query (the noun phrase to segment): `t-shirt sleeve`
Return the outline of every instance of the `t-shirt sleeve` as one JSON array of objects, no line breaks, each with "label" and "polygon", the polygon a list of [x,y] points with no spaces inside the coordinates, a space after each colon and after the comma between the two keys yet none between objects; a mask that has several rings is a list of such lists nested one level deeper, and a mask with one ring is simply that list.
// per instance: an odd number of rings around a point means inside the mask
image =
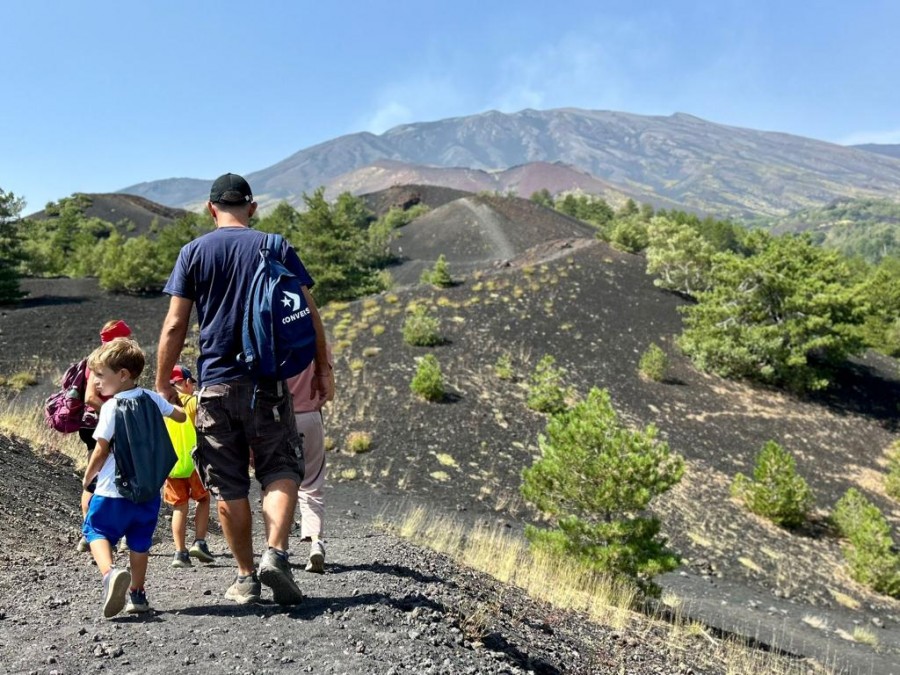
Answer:
[{"label": "t-shirt sleeve", "polygon": [[97,440],[104,440],[111,442],[115,432],[115,420],[116,400],[113,398],[105,402],[101,407],[99,413],[97,426],[93,434],[93,438]]},{"label": "t-shirt sleeve", "polygon": [[283,257],[284,263],[288,270],[297,276],[301,283],[308,288],[314,287],[314,281],[306,269],[293,247],[285,241],[284,246],[285,248]]},{"label": "t-shirt sleeve", "polygon": [[193,276],[190,271],[189,264],[190,254],[188,246],[184,246],[180,251],[174,267],[164,289],[164,293],[173,296],[183,297],[189,300],[196,300],[196,292]]},{"label": "t-shirt sleeve", "polygon": [[174,406],[156,392],[145,390],[159,407],[161,413],[164,417],[168,417],[174,411]]}]

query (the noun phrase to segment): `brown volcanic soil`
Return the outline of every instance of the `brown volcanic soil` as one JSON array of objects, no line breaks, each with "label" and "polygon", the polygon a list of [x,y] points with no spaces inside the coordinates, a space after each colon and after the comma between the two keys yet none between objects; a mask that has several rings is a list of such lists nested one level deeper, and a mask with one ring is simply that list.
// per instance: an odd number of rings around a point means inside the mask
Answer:
[{"label": "brown volcanic soil", "polygon": [[[542,246],[551,261],[533,257],[444,291],[410,289],[353,303],[326,321],[333,331],[345,317],[354,336],[337,337],[339,396],[325,419],[338,451],[331,455],[335,513],[376,514],[379,506],[416,498],[469,519],[500,519],[516,532],[531,515],[518,496],[521,469],[537,455],[537,437],[547,420],[525,408],[523,379],[545,352],[568,370],[567,381],[582,395],[592,386],[606,386],[625,419],[637,424],[655,423],[669,443],[689,461],[685,481],[656,506],[673,545],[685,558],[685,567],[660,581],[684,601],[687,612],[726,630],[734,630],[856,673],[898,673],[900,603],[868,593],[849,579],[841,563],[840,545],[820,523],[799,534],[789,534],[749,515],[729,498],[728,485],[736,471],[749,472],[756,451],[769,438],[779,441],[797,455],[799,471],[811,482],[820,519],[849,486],[859,487],[881,507],[896,528],[900,514],[879,488],[885,447],[896,437],[899,384],[894,361],[869,356],[845,374],[839,393],[809,402],[699,374],[672,350],[672,337],[680,331],[679,298],[654,288],[641,259],[594,243],[566,249],[564,244]],[[166,307],[166,298],[121,298],[98,293],[92,282],[26,281],[35,298],[0,315],[0,374],[10,374],[41,355],[43,385],[28,394],[33,400],[50,388],[47,377],[95,343],[97,326],[113,315],[127,319],[150,352]],[[195,600],[161,594],[163,632],[154,632],[149,646],[129,632],[127,645],[155,664],[178,665],[189,645],[179,642],[178,655],[163,650],[190,627],[201,644],[241,621],[274,622],[281,637],[276,654],[305,659],[296,631],[288,648],[286,631],[299,617],[315,636],[333,636],[334,625],[321,625],[327,605],[359,610],[344,586],[369,583],[355,579],[335,586],[310,614],[282,614],[270,607],[255,614],[213,609],[218,600],[198,611]],[[23,578],[38,579],[46,561],[51,572],[79,564],[60,540],[50,561],[42,549],[37,574],[3,565],[0,599],[15,596],[17,620],[65,611],[49,643],[79,647],[76,626],[87,626],[86,637],[114,647],[115,632],[102,622],[93,627],[95,592],[87,566],[22,597],[5,591]],[[362,521],[335,526],[334,539],[364,539],[348,565],[370,564],[374,556],[419,572],[450,563],[390,540],[372,553],[386,535],[366,536]],[[406,304],[424,295],[432,303],[448,342],[432,350],[406,346],[399,335]],[[419,401],[408,391],[417,356],[431,352],[439,358],[451,395],[439,405]],[[19,494],[23,474],[13,470],[3,473],[2,504],[16,503],[11,518],[33,529],[12,550],[27,553],[35,541],[43,547],[47,519],[38,512],[34,522],[10,496]],[[663,345],[674,360],[668,383],[645,382],[636,375],[637,360],[651,341]],[[234,661],[244,671],[276,666],[254,645],[225,646],[239,631],[215,639],[217,660],[225,650],[256,661]],[[369,431],[373,437],[373,450],[355,457],[341,451],[351,431]],[[190,585],[194,598],[208,589],[215,596],[228,583],[228,569]],[[496,379],[491,366],[502,353],[511,353],[518,378],[512,382]],[[878,649],[846,640],[857,624],[875,631]],[[0,647],[1,658],[34,626],[28,622]],[[181,623],[180,616],[228,617],[223,623]],[[364,673],[340,657],[336,650],[333,669]],[[169,579],[164,554],[151,574]],[[63,529],[74,537],[75,509]],[[564,673],[572,661],[547,659]],[[515,647],[533,654],[529,635]],[[57,595],[70,603],[51,608]],[[0,622],[0,634],[6,635],[10,624]],[[77,505],[77,481],[70,499]],[[375,337],[375,324],[387,329]],[[50,541],[61,537],[53,526]]]}]

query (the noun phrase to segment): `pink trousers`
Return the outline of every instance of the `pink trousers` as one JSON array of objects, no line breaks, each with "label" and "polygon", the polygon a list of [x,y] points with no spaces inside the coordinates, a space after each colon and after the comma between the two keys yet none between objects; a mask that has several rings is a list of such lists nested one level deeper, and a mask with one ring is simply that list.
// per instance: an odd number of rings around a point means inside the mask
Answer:
[{"label": "pink trousers", "polygon": [[297,431],[302,435],[304,464],[304,476],[298,491],[298,502],[301,518],[301,537],[322,537],[324,518],[324,495],[322,490],[326,474],[324,440],[324,429],[321,411],[295,413]]}]

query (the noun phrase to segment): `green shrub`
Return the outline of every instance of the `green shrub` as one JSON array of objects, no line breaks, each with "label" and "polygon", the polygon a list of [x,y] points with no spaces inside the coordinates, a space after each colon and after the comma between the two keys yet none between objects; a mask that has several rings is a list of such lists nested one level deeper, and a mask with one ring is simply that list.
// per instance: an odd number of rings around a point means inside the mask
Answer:
[{"label": "green shrub", "polygon": [[555,359],[549,355],[545,355],[537,365],[530,378],[529,391],[526,403],[529,408],[539,412],[555,414],[564,410],[566,406],[565,401],[567,393],[561,386],[564,370],[555,367]]},{"label": "green shrub", "polygon": [[888,473],[885,479],[885,490],[888,496],[900,502],[900,441],[895,441],[890,447],[888,451]]},{"label": "green shrub", "polygon": [[442,374],[439,363],[434,355],[428,354],[419,361],[416,372],[410,384],[411,390],[415,393],[429,401],[437,401],[442,399],[445,393]]},{"label": "green shrub", "polygon": [[851,488],[836,504],[832,519],[839,531],[848,541],[843,548],[845,558],[849,565],[851,576],[857,581],[880,593],[900,598],[900,554],[894,552],[890,526],[880,510],[855,489]]},{"label": "green shrub", "polygon": [[431,315],[426,307],[418,306],[406,319],[402,328],[403,338],[406,343],[415,346],[434,346],[442,343],[443,339],[439,333],[440,323],[438,318]]},{"label": "green shrub", "polygon": [[371,448],[372,441],[372,437],[369,432],[361,431],[356,431],[348,434],[346,444],[347,451],[354,454],[356,454],[368,452]]},{"label": "green shrub", "polygon": [[639,365],[639,371],[641,375],[651,380],[659,382],[665,380],[669,364],[669,360],[667,354],[656,344],[652,343],[640,358]]},{"label": "green shrub", "polygon": [[440,254],[438,259],[432,269],[423,271],[419,281],[440,288],[445,288],[453,285],[453,281],[449,271],[449,267],[444,254]]},{"label": "green shrub", "polygon": [[506,380],[510,380],[514,377],[512,359],[509,353],[505,352],[499,357],[494,365],[494,372],[499,379]]},{"label": "green shrub", "polygon": [[163,261],[156,243],[145,236],[125,240],[119,235],[115,233],[98,246],[102,263],[99,268],[99,281],[102,288],[109,291],[132,293],[155,292],[162,289],[171,271],[171,261]]},{"label": "green shrub", "polygon": [[805,520],[813,502],[812,492],[803,478],[796,473],[795,460],[791,454],[774,441],[768,441],[764,445],[757,457],[752,480],[742,474],[737,474],[732,485],[732,493],[743,502],[749,510],[770,520],[780,526],[791,528],[800,526]]},{"label": "green shrub", "polygon": [[609,233],[609,240],[613,245],[617,249],[632,253],[636,253],[643,250],[648,246],[649,240],[647,225],[634,219],[629,219],[617,221],[614,225]]},{"label": "green shrub", "polygon": [[555,529],[526,528],[526,534],[532,546],[582,563],[592,569],[631,578],[649,592],[659,590],[649,581],[652,577],[675,568],[679,558],[666,548],[659,521],[648,514],[641,515],[654,497],[667,491],[681,479],[684,465],[681,457],[671,452],[665,442],[657,440],[657,429],[651,425],[643,430],[632,430],[620,423],[607,391],[593,388],[585,399],[566,411],[552,417],[539,441],[542,457],[523,472],[522,494],[527,501],[554,520]]}]

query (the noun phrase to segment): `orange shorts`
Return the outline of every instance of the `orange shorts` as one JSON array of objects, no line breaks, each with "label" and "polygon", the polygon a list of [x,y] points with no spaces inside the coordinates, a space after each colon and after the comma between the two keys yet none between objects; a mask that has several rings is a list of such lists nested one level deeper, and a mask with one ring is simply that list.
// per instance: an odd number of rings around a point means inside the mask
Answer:
[{"label": "orange shorts", "polygon": [[164,502],[170,505],[175,506],[188,502],[190,498],[196,501],[200,501],[208,497],[208,492],[203,486],[199,477],[198,473],[195,469],[191,476],[187,478],[174,478],[170,477],[166,479],[164,490]]}]

